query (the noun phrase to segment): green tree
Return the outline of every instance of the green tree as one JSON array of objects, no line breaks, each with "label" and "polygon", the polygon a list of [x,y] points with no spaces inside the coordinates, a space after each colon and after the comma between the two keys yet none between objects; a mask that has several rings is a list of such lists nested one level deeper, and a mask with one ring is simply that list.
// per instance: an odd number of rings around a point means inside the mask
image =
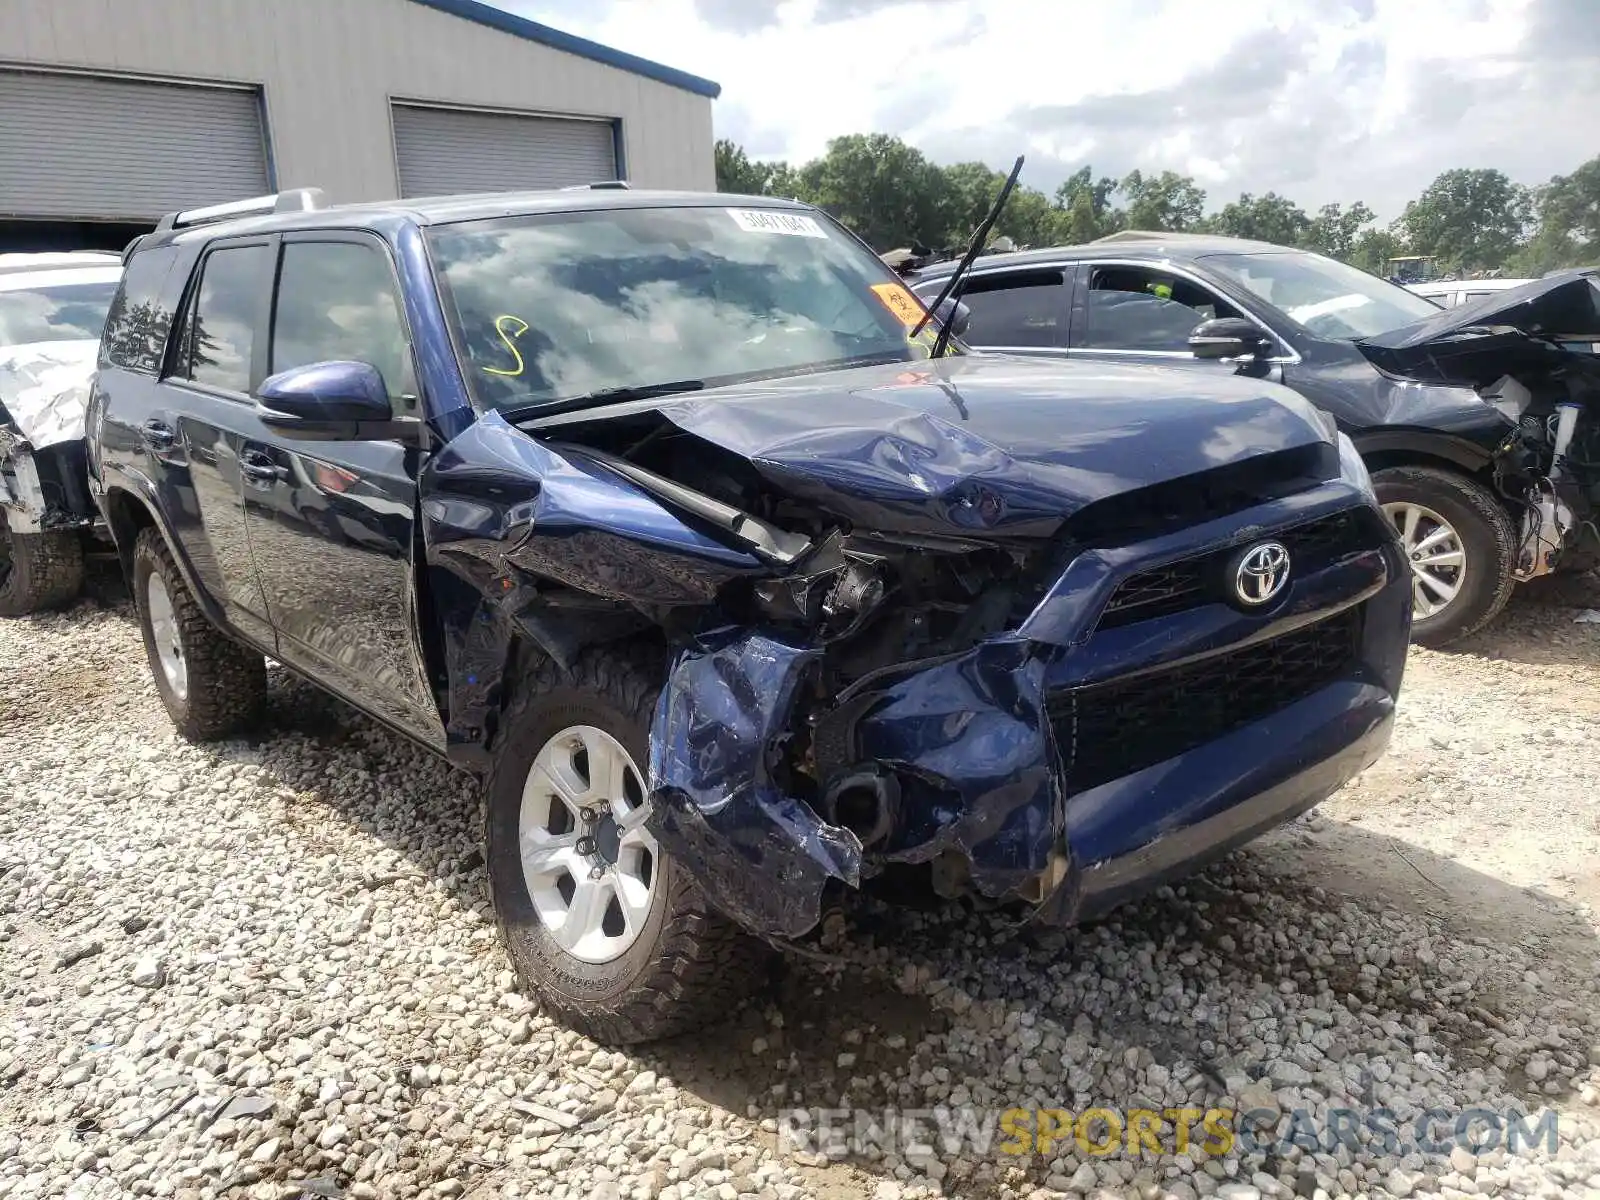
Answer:
[{"label": "green tree", "polygon": [[1004,175],[979,162],[963,162],[942,169],[948,193],[946,223],[937,244],[948,245],[965,242],[987,213],[1004,182]]},{"label": "green tree", "polygon": [[1258,240],[1291,247],[1300,244],[1312,222],[1299,205],[1271,191],[1259,197],[1243,192],[1237,201],[1229,203],[1205,222],[1207,230],[1225,235]]},{"label": "green tree", "polygon": [[799,172],[804,198],[823,207],[880,252],[916,241],[936,245],[947,229],[951,207],[949,186],[942,170],[896,136],[854,134],[830,140],[825,156],[802,167]]},{"label": "green tree", "polygon": [[1122,179],[1119,190],[1127,197],[1126,228],[1141,230],[1182,231],[1191,229],[1200,222],[1204,208],[1206,193],[1187,176],[1180,176],[1171,170],[1148,176],[1135,169]]},{"label": "green tree", "polygon": [[1123,214],[1113,206],[1113,198],[1118,188],[1118,181],[1110,177],[1094,178],[1091,166],[1085,165],[1058,188],[1055,194],[1055,206],[1065,215],[1060,227],[1063,240],[1071,244],[1086,243],[1123,227]]},{"label": "green tree", "polygon": [[1523,241],[1531,215],[1531,201],[1528,189],[1513,182],[1500,170],[1459,168],[1443,172],[1404,210],[1397,227],[1414,253],[1437,255],[1445,267],[1463,270],[1501,267]]},{"label": "green tree", "polygon": [[1304,247],[1334,258],[1351,261],[1354,254],[1357,239],[1363,229],[1375,219],[1376,214],[1361,201],[1356,201],[1346,209],[1337,203],[1323,205],[1309,223],[1299,243]]},{"label": "green tree", "polygon": [[1515,262],[1518,274],[1539,275],[1556,268],[1600,263],[1600,157],[1595,157],[1567,176],[1556,176],[1536,191],[1534,200],[1537,223],[1533,236]]},{"label": "green tree", "polygon": [[1350,264],[1375,274],[1384,275],[1388,259],[1405,252],[1406,246],[1395,233],[1386,229],[1365,229],[1354,237],[1349,255],[1343,256]]},{"label": "green tree", "polygon": [[787,164],[752,161],[742,147],[727,139],[719,139],[714,146],[714,155],[717,190],[726,193],[759,195],[775,194],[773,185],[779,177],[788,175]]}]

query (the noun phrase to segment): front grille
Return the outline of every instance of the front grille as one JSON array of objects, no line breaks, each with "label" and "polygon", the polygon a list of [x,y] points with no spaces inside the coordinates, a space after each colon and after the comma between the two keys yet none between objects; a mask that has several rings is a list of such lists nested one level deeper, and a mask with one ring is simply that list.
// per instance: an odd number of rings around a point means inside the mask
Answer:
[{"label": "front grille", "polygon": [[[1233,548],[1210,552],[1130,576],[1119,586],[1104,609],[1097,628],[1103,630],[1170,615],[1224,599],[1224,568]],[[1358,515],[1348,511],[1304,523],[1269,536],[1285,545],[1291,555],[1291,569],[1295,574],[1318,570],[1342,556],[1373,544]]]},{"label": "front grille", "polygon": [[1095,787],[1191,750],[1290,705],[1345,674],[1355,658],[1360,628],[1360,609],[1353,610],[1282,636],[1170,669],[1054,693],[1047,700],[1047,710],[1061,754],[1069,794]]}]

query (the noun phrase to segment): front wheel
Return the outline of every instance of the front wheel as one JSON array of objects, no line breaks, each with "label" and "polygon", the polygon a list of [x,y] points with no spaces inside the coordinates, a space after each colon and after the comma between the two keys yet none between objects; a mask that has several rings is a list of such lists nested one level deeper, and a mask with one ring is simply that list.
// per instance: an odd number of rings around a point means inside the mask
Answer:
[{"label": "front wheel", "polygon": [[1397,467],[1374,472],[1373,481],[1381,507],[1398,532],[1412,575],[1413,607],[1412,640],[1429,647],[1442,647],[1478,631],[1502,610],[1512,591],[1516,549],[1515,532],[1509,516],[1494,494],[1477,481],[1455,472],[1427,467]]},{"label": "front wheel", "polygon": [[77,532],[17,533],[8,528],[4,515],[0,513],[0,617],[17,617],[61,607],[75,600],[81,594],[85,571],[82,543]]},{"label": "front wheel", "polygon": [[696,882],[656,841],[646,826],[650,803],[641,764],[647,763],[649,726],[660,681],[646,659],[611,650],[581,659],[567,676],[548,663],[522,684],[501,729],[485,796],[485,856],[491,896],[509,956],[519,976],[558,1020],[600,1042],[619,1045],[653,1040],[707,1025],[730,1014],[761,982],[770,954],[709,906]]}]

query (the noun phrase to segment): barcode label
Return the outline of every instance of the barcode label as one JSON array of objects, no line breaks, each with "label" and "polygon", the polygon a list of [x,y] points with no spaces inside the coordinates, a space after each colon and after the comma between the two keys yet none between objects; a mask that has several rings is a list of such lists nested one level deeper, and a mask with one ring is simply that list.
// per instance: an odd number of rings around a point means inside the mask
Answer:
[{"label": "barcode label", "polygon": [[798,236],[826,239],[827,233],[813,217],[804,214],[773,210],[728,209],[728,213],[739,226],[747,232]]}]

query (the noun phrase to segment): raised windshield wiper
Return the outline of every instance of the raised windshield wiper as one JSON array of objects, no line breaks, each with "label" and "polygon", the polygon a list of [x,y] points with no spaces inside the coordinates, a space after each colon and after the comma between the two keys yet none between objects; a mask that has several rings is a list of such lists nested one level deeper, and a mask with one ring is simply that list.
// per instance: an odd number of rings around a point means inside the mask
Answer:
[{"label": "raised windshield wiper", "polygon": [[940,312],[947,299],[951,301],[950,316],[942,320],[930,356],[935,359],[943,356],[951,339],[961,288],[974,261],[986,243],[987,237],[1002,211],[1017,181],[1024,162],[1024,156],[1018,156],[990,211],[975,231],[968,247],[959,264],[934,302],[928,306],[928,312],[911,331],[911,337],[915,338],[936,313]]},{"label": "raised windshield wiper", "polygon": [[683,380],[674,382],[607,388],[580,395],[500,409],[499,414],[509,422],[537,415],[551,415],[604,403],[640,400],[702,390],[707,384],[702,380]]}]

